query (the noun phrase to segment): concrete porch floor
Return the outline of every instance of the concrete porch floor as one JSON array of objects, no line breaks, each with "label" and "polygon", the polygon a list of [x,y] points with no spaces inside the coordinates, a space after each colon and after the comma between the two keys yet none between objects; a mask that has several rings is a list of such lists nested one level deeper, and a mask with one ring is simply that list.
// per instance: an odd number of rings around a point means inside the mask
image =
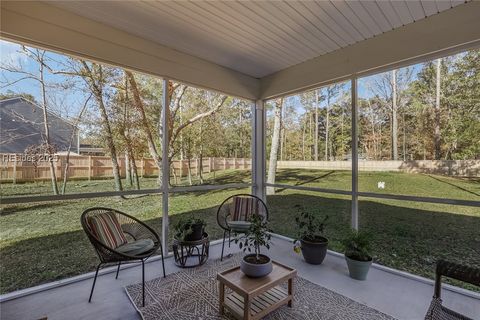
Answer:
[{"label": "concrete porch floor", "polygon": [[[371,269],[367,281],[357,281],[350,278],[343,256],[330,252],[321,266],[307,265],[301,257],[293,252],[291,242],[278,237],[273,237],[273,245],[269,253],[272,258],[297,269],[300,276],[304,278],[399,319],[423,319],[433,293],[433,285],[417,279],[413,279],[375,267]],[[115,280],[115,273],[107,273],[99,276],[91,304],[87,301],[93,278],[89,278],[59,287],[2,302],[0,306],[0,318],[4,320],[39,319],[46,316],[50,319],[141,319],[125,293],[124,286],[141,281],[141,268],[136,266],[120,271],[119,280]],[[465,294],[444,289],[442,296],[446,305],[474,319],[480,319],[480,294],[473,293]],[[161,263],[159,259],[146,264],[146,281],[161,276]],[[173,257],[165,260],[167,274],[181,270],[174,265]],[[210,259],[215,259],[220,256],[221,242],[211,246]],[[232,242],[232,246],[226,253],[239,251]]]}]

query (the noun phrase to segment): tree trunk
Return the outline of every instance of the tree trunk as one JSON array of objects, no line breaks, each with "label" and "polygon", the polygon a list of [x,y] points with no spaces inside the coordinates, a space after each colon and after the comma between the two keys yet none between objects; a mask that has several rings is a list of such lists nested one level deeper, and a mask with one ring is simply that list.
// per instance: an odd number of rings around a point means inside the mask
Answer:
[{"label": "tree trunk", "polygon": [[133,96],[134,105],[141,117],[141,122],[146,138],[149,152],[158,168],[159,172],[159,182],[161,181],[162,163],[162,158],[158,150],[154,141],[153,135],[151,130],[147,119],[143,102],[141,98],[139,89],[136,81],[133,74],[129,71],[125,71],[125,74],[128,80]]},{"label": "tree trunk", "polygon": [[437,59],[436,68],[436,89],[435,112],[435,119],[434,136],[435,156],[435,160],[441,160],[441,142],[440,121],[441,117],[440,116],[440,105],[441,83],[441,59]]},{"label": "tree trunk", "polygon": [[317,161],[318,161],[318,105],[319,103],[318,90],[315,90],[315,108],[314,133],[314,160]]},{"label": "tree trunk", "polygon": [[[267,179],[267,183],[274,184],[275,182],[275,176],[276,172],[277,164],[278,151],[280,142],[282,121],[283,98],[281,98],[276,100],[275,110],[274,115],[274,125],[272,139],[270,155],[268,174]],[[275,193],[274,187],[267,187],[267,196]]]},{"label": "tree trunk", "polygon": [[[42,108],[43,112],[44,132],[45,136],[44,138],[47,149],[47,151],[49,158],[49,163],[51,178],[52,187],[54,195],[58,195],[58,189],[55,166],[53,156],[54,156],[53,147],[51,144],[48,120],[47,103],[45,84],[44,75],[44,65],[42,60],[39,64],[41,90],[42,98]],[[43,54],[41,58],[43,61]],[[42,53],[45,54],[45,52]]]},{"label": "tree trunk", "polygon": [[115,191],[122,191],[123,189],[121,179],[120,171],[120,167],[118,162],[116,149],[111,128],[110,123],[106,109],[103,100],[102,92],[99,90],[95,90],[94,94],[97,101],[97,104],[100,111],[104,132],[106,135],[106,139],[107,147],[111,157],[113,174],[114,178],[115,186]]},{"label": "tree trunk", "polygon": [[392,70],[392,128],[391,132],[392,146],[392,159],[394,160],[398,160],[398,137],[397,135],[398,131],[397,108],[397,92],[396,69]]}]

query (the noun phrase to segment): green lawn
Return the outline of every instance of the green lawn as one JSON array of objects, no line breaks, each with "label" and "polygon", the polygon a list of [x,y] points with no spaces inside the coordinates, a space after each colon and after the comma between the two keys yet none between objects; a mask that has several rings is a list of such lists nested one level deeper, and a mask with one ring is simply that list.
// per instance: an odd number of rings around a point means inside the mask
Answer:
[{"label": "green lawn", "polygon": [[[113,207],[134,215],[148,222],[157,230],[161,230],[161,195],[150,195],[131,199],[101,198],[2,206],[0,213],[0,294],[87,272],[94,269],[97,259],[80,226],[79,219],[83,210],[93,206]],[[480,266],[480,208],[362,198],[360,202],[360,227],[370,230],[374,235],[375,260],[382,264],[432,278],[436,259],[442,258]],[[339,250],[339,239],[348,230],[350,222],[350,197],[316,192],[278,189],[276,194],[268,197],[272,228],[275,232],[290,236],[296,235],[292,217],[302,208],[330,217],[327,232],[332,250]],[[480,181],[426,175],[383,172],[360,173],[359,186],[361,191],[367,191],[480,200]],[[182,215],[197,214],[208,221],[208,231],[212,239],[222,237],[216,222],[216,207],[228,196],[236,193],[250,191],[245,189],[186,193],[170,195],[169,210],[172,225]],[[334,172],[315,170],[280,170],[277,175],[277,183],[314,186],[348,190],[351,183],[349,172]],[[33,194],[49,194],[51,186],[47,183],[16,184],[1,184],[2,196]],[[112,190],[112,180],[70,182],[67,191],[71,193],[103,191]],[[206,176],[206,183],[217,184],[248,181],[251,173],[244,171],[228,171],[214,176]],[[142,188],[155,187],[156,178],[142,179]],[[385,181],[387,188],[378,190],[377,181]]]}]

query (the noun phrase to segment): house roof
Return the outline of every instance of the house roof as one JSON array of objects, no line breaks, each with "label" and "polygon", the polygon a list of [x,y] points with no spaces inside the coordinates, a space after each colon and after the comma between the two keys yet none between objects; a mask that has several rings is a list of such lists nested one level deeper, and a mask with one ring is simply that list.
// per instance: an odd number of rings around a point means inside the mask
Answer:
[{"label": "house roof", "polygon": [[[44,143],[44,125],[42,108],[35,103],[22,97],[18,97],[0,101],[0,153],[23,153],[28,146],[37,145]],[[66,120],[51,112],[47,112],[50,132],[50,140],[52,144],[56,146],[58,151],[62,151],[67,150],[72,133],[73,125]],[[72,149],[76,149],[77,143],[77,139],[73,139],[72,144]]]}]

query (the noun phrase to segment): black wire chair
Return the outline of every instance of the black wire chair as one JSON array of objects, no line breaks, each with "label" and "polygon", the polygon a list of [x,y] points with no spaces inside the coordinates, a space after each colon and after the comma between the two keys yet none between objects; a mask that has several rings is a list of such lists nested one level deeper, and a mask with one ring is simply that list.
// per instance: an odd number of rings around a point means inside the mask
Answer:
[{"label": "black wire chair", "polygon": [[[116,275],[116,279],[118,279],[119,270],[122,263],[129,263],[141,261],[142,265],[142,299],[143,307],[145,304],[145,272],[144,267],[145,261],[160,249],[160,253],[162,262],[163,274],[165,278],[165,270],[163,252],[159,235],[150,227],[136,218],[114,209],[98,207],[85,210],[81,216],[81,222],[82,226],[94,248],[100,260],[100,262],[97,267],[88,302],[91,302],[92,297],[98,274],[100,268],[108,264],[118,264]],[[95,236],[88,222],[89,218],[96,215],[110,213],[114,213],[122,229],[128,240],[132,240],[151,239],[154,244],[152,248],[147,251],[140,254],[132,255],[120,252],[107,246]]]},{"label": "black wire chair", "polygon": [[228,234],[228,244],[230,248],[231,240],[231,233],[244,233],[246,228],[248,228],[247,220],[246,223],[242,225],[235,224],[233,220],[233,213],[235,209],[235,198],[239,197],[242,198],[248,198],[253,199],[253,203],[256,204],[251,208],[255,209],[249,214],[257,214],[261,216],[268,221],[269,215],[268,209],[265,203],[259,198],[253,195],[249,194],[237,194],[229,197],[221,203],[217,211],[217,221],[219,226],[224,230],[222,248],[221,257],[221,261],[223,261],[223,258],[225,243]]},{"label": "black wire chair", "polygon": [[471,319],[448,308],[442,305],[441,292],[441,278],[443,276],[469,283],[480,287],[480,269],[449,262],[442,260],[438,260],[436,267],[436,278],[433,298],[429,308],[425,317],[425,320],[471,320]]}]

